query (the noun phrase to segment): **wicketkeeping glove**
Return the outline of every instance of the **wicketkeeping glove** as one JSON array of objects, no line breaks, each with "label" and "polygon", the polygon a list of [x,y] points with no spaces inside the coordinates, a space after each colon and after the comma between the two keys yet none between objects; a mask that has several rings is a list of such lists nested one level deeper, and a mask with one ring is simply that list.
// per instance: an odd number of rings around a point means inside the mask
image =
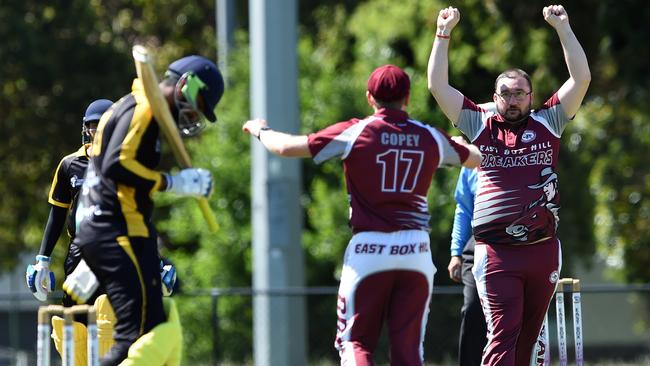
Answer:
[{"label": "wicketkeeping glove", "polygon": [[175,193],[180,195],[199,196],[207,197],[211,194],[212,188],[212,176],[209,170],[198,168],[186,168],[175,174],[165,174],[167,185],[166,191]]},{"label": "wicketkeeping glove", "polygon": [[46,301],[49,293],[54,291],[55,283],[55,274],[49,270],[49,266],[50,258],[42,255],[37,255],[36,258],[37,263],[34,265],[28,265],[26,272],[26,279],[27,285],[36,298],[41,301]]},{"label": "wicketkeeping glove", "polygon": [[177,279],[175,267],[171,264],[165,265],[161,259],[160,266],[160,271],[162,286],[162,290],[163,296],[171,296]]},{"label": "wicketkeeping glove", "polygon": [[64,291],[74,299],[79,304],[86,303],[89,298],[95,293],[99,286],[99,281],[95,275],[83,259],[82,259],[72,273],[68,275],[62,286]]}]

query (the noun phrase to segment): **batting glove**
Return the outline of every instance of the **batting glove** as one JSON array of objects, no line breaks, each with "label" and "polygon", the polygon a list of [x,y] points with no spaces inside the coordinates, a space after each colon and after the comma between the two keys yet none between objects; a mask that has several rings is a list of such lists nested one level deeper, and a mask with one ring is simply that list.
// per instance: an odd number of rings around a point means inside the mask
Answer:
[{"label": "batting glove", "polygon": [[162,260],[160,263],[160,271],[162,286],[162,290],[163,296],[168,297],[172,294],[177,277],[175,267],[171,264],[165,265]]},{"label": "batting glove", "polygon": [[198,168],[186,168],[175,174],[165,174],[167,185],[166,191],[175,193],[179,195],[198,196],[208,197],[211,193],[212,189],[212,175],[209,170]]},{"label": "batting glove", "polygon": [[48,256],[38,255],[36,257],[37,264],[33,265],[28,265],[26,272],[26,279],[27,285],[36,298],[41,301],[46,301],[48,294],[54,291],[55,283],[55,274],[49,270],[49,265],[50,259]]},{"label": "batting glove", "polygon": [[99,287],[99,282],[96,276],[88,266],[86,262],[82,259],[72,273],[68,275],[62,286],[64,291],[70,296],[79,304],[84,304],[95,292]]}]

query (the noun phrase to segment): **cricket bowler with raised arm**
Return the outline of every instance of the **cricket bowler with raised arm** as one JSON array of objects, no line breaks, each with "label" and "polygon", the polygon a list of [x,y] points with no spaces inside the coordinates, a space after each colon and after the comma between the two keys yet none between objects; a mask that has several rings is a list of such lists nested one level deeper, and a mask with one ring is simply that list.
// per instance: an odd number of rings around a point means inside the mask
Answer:
[{"label": "cricket bowler with raised arm", "polygon": [[557,234],[560,204],[556,169],[559,158],[561,134],[576,114],[587,91],[591,78],[586,55],[570,26],[567,12],[562,5],[553,5],[542,8],[543,19],[555,29],[561,44],[569,76],[562,86],[538,109],[532,110],[533,90],[531,79],[525,71],[515,68],[505,70],[496,78],[492,97],[497,109],[496,113],[483,109],[448,83],[448,58],[449,46],[453,39],[452,31],[460,19],[460,11],[452,6],[441,10],[437,18],[437,30],[428,65],[428,84],[430,91],[447,117],[484,155],[477,171],[478,177],[472,224],[475,244],[473,272],[487,325],[487,344],[483,352],[482,365],[499,366],[543,365],[544,354],[536,348],[543,322],[558,280],[561,267],[561,246]]}]

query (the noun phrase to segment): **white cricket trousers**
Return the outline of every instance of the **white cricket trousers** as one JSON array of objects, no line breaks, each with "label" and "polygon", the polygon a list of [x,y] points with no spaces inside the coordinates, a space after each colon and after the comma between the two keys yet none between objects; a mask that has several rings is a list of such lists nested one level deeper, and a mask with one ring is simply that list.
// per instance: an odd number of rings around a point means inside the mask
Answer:
[{"label": "white cricket trousers", "polygon": [[376,232],[363,232],[355,234],[350,241],[346,250],[337,301],[337,335],[335,343],[341,358],[341,365],[350,366],[360,366],[373,365],[373,355],[384,321],[387,325],[390,348],[391,365],[412,366],[423,366],[423,344],[434,276],[436,269],[432,260],[428,233],[420,230],[404,230],[390,233]]}]

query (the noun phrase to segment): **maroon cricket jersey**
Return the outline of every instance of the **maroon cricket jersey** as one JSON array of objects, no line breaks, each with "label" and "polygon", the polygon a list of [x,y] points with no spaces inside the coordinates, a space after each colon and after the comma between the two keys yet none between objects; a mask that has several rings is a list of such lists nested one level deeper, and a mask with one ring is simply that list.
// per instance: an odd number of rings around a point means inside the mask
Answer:
[{"label": "maroon cricket jersey", "polygon": [[481,164],[478,170],[478,182],[472,226],[477,243],[490,244],[533,244],[555,237],[558,220],[559,202],[558,180],[556,173],[556,166],[559,157],[560,137],[569,120],[560,104],[556,93],[538,110],[532,111],[527,120],[515,126],[503,121],[501,115],[482,109],[466,97],[457,124],[457,126],[483,154]]},{"label": "maroon cricket jersey", "polygon": [[387,109],[380,109],[375,114],[364,119],[353,119],[335,124],[308,136],[309,149],[315,162],[319,163],[335,157],[340,157],[343,162],[350,207],[350,225],[354,233],[369,231],[391,232],[402,230],[429,230],[429,217],[427,194],[434,172],[441,165],[458,165],[465,161],[469,154],[468,149],[451,140],[445,132],[412,119],[403,110]]}]

